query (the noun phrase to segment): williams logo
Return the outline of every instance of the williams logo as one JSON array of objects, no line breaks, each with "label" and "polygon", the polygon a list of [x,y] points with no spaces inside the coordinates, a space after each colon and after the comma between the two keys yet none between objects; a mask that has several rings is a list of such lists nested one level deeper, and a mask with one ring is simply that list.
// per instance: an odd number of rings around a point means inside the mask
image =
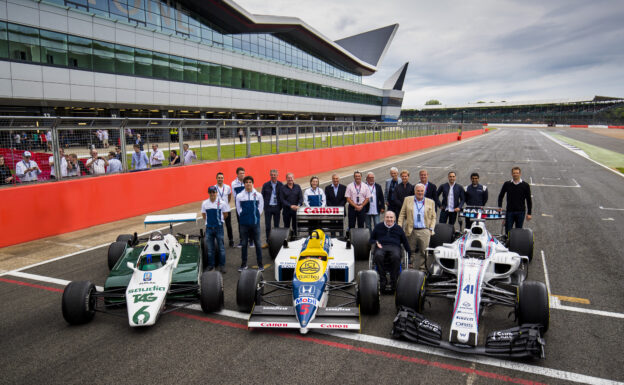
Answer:
[{"label": "williams logo", "polygon": [[313,260],[308,260],[303,262],[300,266],[299,271],[304,274],[314,274],[320,271],[320,267],[319,263]]},{"label": "williams logo", "polygon": [[145,272],[144,275],[143,280],[146,281],[151,281],[152,279],[152,273],[150,272]]}]

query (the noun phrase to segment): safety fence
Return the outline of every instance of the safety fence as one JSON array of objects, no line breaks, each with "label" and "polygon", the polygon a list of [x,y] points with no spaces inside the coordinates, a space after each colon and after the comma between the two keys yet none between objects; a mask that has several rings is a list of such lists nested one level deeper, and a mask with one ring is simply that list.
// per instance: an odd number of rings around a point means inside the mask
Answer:
[{"label": "safety fence", "polygon": [[393,123],[367,122],[280,120],[274,121],[252,120],[168,119],[57,117],[0,117],[0,184],[7,185],[43,182],[68,178],[91,177],[106,174],[132,172],[200,163],[317,149],[330,148],[452,133],[465,131],[482,130],[482,125],[476,124],[397,122]]}]

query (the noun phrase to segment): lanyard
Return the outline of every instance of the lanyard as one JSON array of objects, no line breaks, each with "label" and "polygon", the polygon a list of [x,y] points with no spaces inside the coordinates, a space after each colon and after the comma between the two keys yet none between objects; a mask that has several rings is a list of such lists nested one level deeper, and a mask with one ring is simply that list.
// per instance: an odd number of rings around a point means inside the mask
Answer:
[{"label": "lanyard", "polygon": [[373,184],[371,189],[370,185],[369,188],[370,191],[372,196],[376,195],[375,194],[374,191],[375,193],[375,184]]},{"label": "lanyard", "polygon": [[321,195],[319,189],[317,188],[315,189],[311,189],[312,193],[315,195]]},{"label": "lanyard", "polygon": [[425,205],[425,201],[423,199],[422,204],[419,208],[419,201],[415,198],[414,200],[416,209],[419,214],[423,209]]},{"label": "lanyard", "polygon": [[223,199],[225,188],[225,186],[222,187],[222,191],[221,189],[220,191],[218,185],[216,185],[217,190],[221,199]]},{"label": "lanyard", "polygon": [[355,183],[354,181],[354,188],[356,191],[356,196],[359,195],[361,190],[362,184],[360,184],[360,188],[359,189]]}]

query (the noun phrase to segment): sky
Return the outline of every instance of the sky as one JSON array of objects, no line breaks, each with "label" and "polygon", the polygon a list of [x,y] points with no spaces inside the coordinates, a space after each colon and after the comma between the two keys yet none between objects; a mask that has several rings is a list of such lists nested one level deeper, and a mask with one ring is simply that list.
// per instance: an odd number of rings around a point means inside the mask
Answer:
[{"label": "sky", "polygon": [[250,13],[298,17],[330,39],[335,40],[399,22],[399,29],[376,74],[362,78],[364,83],[379,87],[405,62],[410,62],[403,90],[405,94],[403,108],[417,107],[434,98],[447,105],[487,102],[591,98],[595,95],[624,97],[624,1],[618,0],[481,0],[459,1],[386,0],[382,1],[360,0],[269,0],[234,0]]}]

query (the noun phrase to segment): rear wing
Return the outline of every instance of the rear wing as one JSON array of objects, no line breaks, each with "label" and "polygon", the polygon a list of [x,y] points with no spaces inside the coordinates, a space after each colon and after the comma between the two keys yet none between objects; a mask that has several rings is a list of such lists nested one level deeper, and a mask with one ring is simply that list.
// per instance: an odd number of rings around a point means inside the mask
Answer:
[{"label": "rear wing", "polygon": [[182,214],[175,214],[153,215],[149,215],[145,217],[144,224],[146,226],[149,224],[156,224],[169,223],[172,234],[173,223],[196,222],[197,220],[197,213],[184,213]]},{"label": "rear wing", "polygon": [[468,218],[474,220],[478,220],[480,219],[485,220],[506,219],[506,211],[496,207],[492,207],[470,206],[466,206],[459,214],[460,217]]}]

